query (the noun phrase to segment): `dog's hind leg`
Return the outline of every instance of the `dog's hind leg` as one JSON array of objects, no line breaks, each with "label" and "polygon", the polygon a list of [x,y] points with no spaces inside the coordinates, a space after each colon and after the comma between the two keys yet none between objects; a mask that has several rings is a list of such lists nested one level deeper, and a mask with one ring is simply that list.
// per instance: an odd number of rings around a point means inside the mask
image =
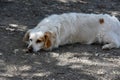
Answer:
[{"label": "dog's hind leg", "polygon": [[109,43],[104,45],[103,44],[102,49],[110,49],[115,48],[119,48],[119,46],[115,43]]},{"label": "dog's hind leg", "polygon": [[102,47],[102,49],[106,49],[119,48],[120,47],[120,43],[118,38],[120,37],[116,34],[114,33],[110,33],[106,35],[105,35],[103,39],[103,42],[107,44],[104,44]]}]

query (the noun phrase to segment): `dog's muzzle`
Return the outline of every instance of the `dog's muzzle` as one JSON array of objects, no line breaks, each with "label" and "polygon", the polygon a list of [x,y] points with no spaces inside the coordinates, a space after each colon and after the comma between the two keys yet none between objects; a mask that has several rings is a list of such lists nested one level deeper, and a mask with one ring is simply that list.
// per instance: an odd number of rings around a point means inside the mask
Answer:
[{"label": "dog's muzzle", "polygon": [[31,46],[27,48],[28,53],[29,52],[33,52],[33,47]]}]

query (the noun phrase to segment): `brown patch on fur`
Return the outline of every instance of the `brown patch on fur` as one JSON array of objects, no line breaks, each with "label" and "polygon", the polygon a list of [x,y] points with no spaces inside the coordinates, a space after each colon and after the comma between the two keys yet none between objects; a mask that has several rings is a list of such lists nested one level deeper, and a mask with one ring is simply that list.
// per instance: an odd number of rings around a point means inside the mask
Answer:
[{"label": "brown patch on fur", "polygon": [[44,38],[45,40],[44,46],[45,48],[49,48],[51,45],[51,38],[52,34],[49,32],[45,32]]},{"label": "brown patch on fur", "polygon": [[100,24],[103,24],[104,23],[104,19],[102,18],[100,19],[99,20]]},{"label": "brown patch on fur", "polygon": [[40,37],[40,38],[36,40],[36,43],[40,43],[45,41],[45,38],[44,37]]},{"label": "brown patch on fur", "polygon": [[23,39],[24,42],[29,40],[29,35],[30,31],[27,31],[24,36]]}]

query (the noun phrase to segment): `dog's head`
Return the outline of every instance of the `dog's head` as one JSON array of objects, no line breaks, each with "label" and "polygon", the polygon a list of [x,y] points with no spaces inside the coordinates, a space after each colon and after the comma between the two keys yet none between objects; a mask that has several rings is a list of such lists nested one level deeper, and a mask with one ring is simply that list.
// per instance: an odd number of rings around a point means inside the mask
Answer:
[{"label": "dog's head", "polygon": [[52,43],[52,41],[51,41],[53,36],[51,32],[43,32],[41,31],[37,32],[29,30],[29,32],[28,30],[24,36],[23,41],[27,42],[26,41],[28,42],[28,50],[31,52],[32,51],[36,52],[40,50],[41,49],[49,49],[51,47]]}]

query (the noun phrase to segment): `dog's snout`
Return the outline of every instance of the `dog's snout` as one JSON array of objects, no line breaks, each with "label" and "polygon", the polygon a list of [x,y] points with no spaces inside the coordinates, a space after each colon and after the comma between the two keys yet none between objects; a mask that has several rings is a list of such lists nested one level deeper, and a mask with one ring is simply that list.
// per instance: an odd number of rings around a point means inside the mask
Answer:
[{"label": "dog's snout", "polygon": [[28,51],[31,52],[33,52],[33,47],[31,45],[29,48],[28,46]]}]

